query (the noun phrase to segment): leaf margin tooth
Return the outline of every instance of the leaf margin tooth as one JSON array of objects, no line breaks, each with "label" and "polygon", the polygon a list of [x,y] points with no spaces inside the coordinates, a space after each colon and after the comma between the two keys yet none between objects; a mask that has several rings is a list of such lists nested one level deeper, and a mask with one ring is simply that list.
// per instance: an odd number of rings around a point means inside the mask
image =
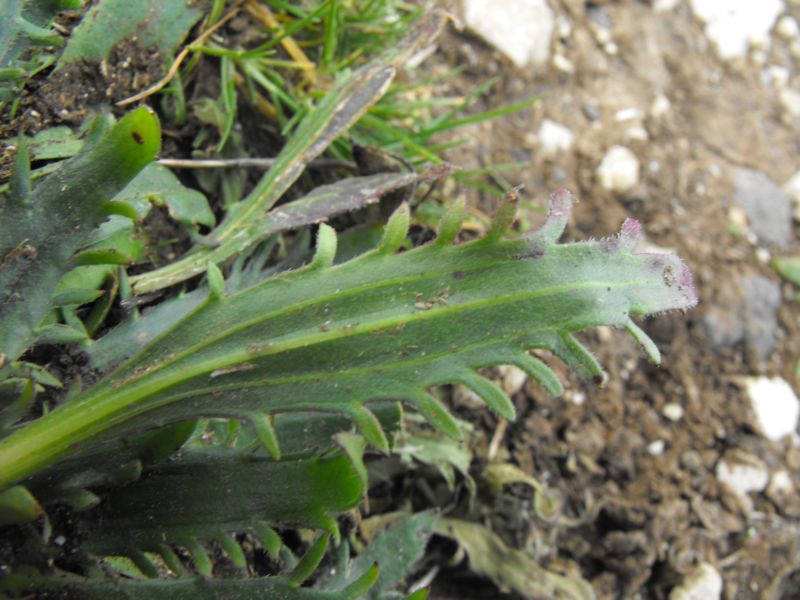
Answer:
[{"label": "leaf margin tooth", "polygon": [[440,219],[437,236],[434,242],[435,246],[447,246],[452,244],[456,239],[461,230],[464,218],[466,199],[462,192],[456,199],[446,210]]},{"label": "leaf margin tooth", "polygon": [[192,536],[186,536],[183,540],[179,540],[177,543],[187,548],[193,557],[194,566],[198,573],[206,577],[212,577],[213,573],[213,563],[207,551],[196,537]]},{"label": "leaf margin tooth", "polygon": [[297,564],[288,576],[288,579],[291,586],[297,588],[310,577],[319,565],[327,549],[329,542],[329,535],[323,534],[317,538],[311,546],[301,558]]},{"label": "leaf margin tooth", "polygon": [[564,392],[563,384],[551,367],[547,365],[544,361],[527,353],[522,353],[517,356],[510,359],[508,363],[519,368],[523,371],[532,379],[536,381],[553,397],[560,397]]},{"label": "leaf margin tooth", "polygon": [[244,553],[239,543],[235,538],[235,535],[219,529],[212,536],[214,540],[218,542],[233,564],[237,567],[241,569],[246,567],[247,561]]},{"label": "leaf margin tooth", "polygon": [[225,295],[225,283],[223,274],[219,267],[213,262],[208,262],[206,272],[209,291],[208,301],[218,301],[224,299]]},{"label": "leaf margin tooth", "polygon": [[390,452],[390,447],[388,439],[385,432],[376,415],[361,403],[352,403],[343,409],[346,415],[352,419],[359,432],[366,440],[371,445],[383,454],[387,456]]},{"label": "leaf margin tooth", "polygon": [[661,361],[661,353],[657,346],[650,336],[631,319],[629,318],[625,326],[625,328],[629,333],[639,344],[645,352],[650,362],[655,365],[660,365]]},{"label": "leaf margin tooth", "polygon": [[570,333],[563,332],[557,334],[558,342],[551,350],[568,365],[571,369],[576,371],[581,376],[591,379],[596,383],[600,384],[604,381],[605,375],[604,369],[595,356],[580,342]]},{"label": "leaf margin tooth", "polygon": [[488,407],[500,417],[512,421],[516,419],[516,408],[507,394],[498,386],[493,382],[473,371],[465,371],[458,374],[453,380],[464,385],[480,397],[485,402]]},{"label": "leaf margin tooth", "polygon": [[404,394],[404,398],[416,408],[433,428],[450,438],[460,442],[463,438],[463,433],[456,420],[442,402],[426,391],[415,391]]},{"label": "leaf margin tooth", "polygon": [[281,457],[281,453],[279,444],[274,427],[274,416],[260,411],[250,411],[243,415],[250,423],[254,429],[263,447],[275,461],[280,461]]},{"label": "leaf margin tooth", "polygon": [[253,524],[253,528],[256,534],[260,539],[267,553],[272,560],[278,561],[280,556],[280,550],[283,543],[277,532],[264,520],[258,520]]},{"label": "leaf margin tooth", "polygon": [[406,239],[410,225],[410,208],[407,202],[403,202],[392,214],[387,221],[382,238],[377,249],[377,253],[387,255],[396,253],[402,246]]},{"label": "leaf margin tooth", "polygon": [[309,265],[310,270],[325,268],[333,265],[337,251],[338,241],[337,234],[334,228],[325,223],[321,223],[318,228],[315,253]]}]

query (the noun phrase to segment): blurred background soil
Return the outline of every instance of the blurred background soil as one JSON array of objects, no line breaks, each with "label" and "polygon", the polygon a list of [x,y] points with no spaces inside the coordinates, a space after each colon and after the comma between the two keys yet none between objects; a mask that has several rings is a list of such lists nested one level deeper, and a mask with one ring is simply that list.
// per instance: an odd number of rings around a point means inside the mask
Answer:
[{"label": "blurred background soil", "polygon": [[[646,237],[640,251],[676,251],[693,270],[701,304],[686,315],[662,315],[643,324],[663,352],[662,367],[653,367],[627,333],[608,329],[583,336],[608,370],[608,384],[602,388],[565,376],[572,383],[564,398],[552,399],[533,383],[509,380],[521,418],[507,427],[499,455],[564,494],[566,518],[549,525],[529,521],[507,525],[506,539],[526,542],[545,563],[564,573],[575,568],[591,582],[599,598],[716,598],[754,598],[800,598],[800,452],[797,433],[797,365],[799,345],[796,290],[777,275],[769,261],[797,253],[797,186],[800,97],[798,77],[800,3],[716,2],[720,11],[709,16],[709,2],[690,0],[612,1],[552,0],[537,2],[491,2],[481,9],[515,15],[507,22],[498,16],[500,38],[526,37],[511,31],[526,11],[512,5],[548,6],[551,19],[538,17],[538,35],[552,35],[537,58],[518,65],[491,42],[493,33],[476,32],[493,19],[482,15],[459,31],[452,27],[429,62],[434,70],[463,65],[462,75],[443,84],[465,94],[490,76],[498,83],[482,100],[486,109],[538,95],[538,104],[502,119],[474,126],[466,135],[475,142],[452,153],[449,159],[463,168],[520,161],[526,166],[502,175],[513,184],[524,183],[523,197],[542,207],[549,193],[563,185],[579,199],[566,239],[613,235],[627,216],[641,220]],[[753,18],[736,12],[738,4],[774,13],[764,35],[747,29]],[[468,409],[481,423],[485,445],[496,434],[497,419],[477,404]],[[495,200],[472,191],[470,201],[490,212]],[[723,27],[739,27],[744,43]],[[444,588],[432,597],[457,597]],[[473,597],[465,585],[460,597]]]}]

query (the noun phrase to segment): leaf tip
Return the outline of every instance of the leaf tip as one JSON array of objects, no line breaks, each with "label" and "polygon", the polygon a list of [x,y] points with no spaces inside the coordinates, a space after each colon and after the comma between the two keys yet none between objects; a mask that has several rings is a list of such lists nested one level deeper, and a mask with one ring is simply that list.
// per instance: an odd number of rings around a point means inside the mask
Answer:
[{"label": "leaf tip", "polygon": [[316,250],[310,265],[312,269],[329,267],[333,265],[335,258],[338,244],[336,231],[330,226],[323,223],[319,227],[316,244]]},{"label": "leaf tip", "polygon": [[224,277],[219,267],[214,262],[209,262],[207,266],[207,278],[209,290],[209,300],[220,300],[224,298],[225,294],[225,286]]},{"label": "leaf tip", "polygon": [[403,202],[394,212],[390,217],[386,225],[384,233],[379,248],[380,254],[391,254],[397,252],[403,244],[407,236],[410,224],[410,209],[408,203]]},{"label": "leaf tip", "polygon": [[439,226],[439,230],[436,241],[437,245],[443,246],[451,244],[457,237],[461,228],[463,221],[466,202],[465,194],[461,193],[451,205],[447,209],[441,219]]}]

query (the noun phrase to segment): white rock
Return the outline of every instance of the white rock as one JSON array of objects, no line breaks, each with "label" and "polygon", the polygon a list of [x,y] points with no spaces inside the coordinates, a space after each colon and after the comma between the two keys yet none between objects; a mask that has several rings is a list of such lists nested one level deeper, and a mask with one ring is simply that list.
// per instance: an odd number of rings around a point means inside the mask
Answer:
[{"label": "white rock", "polygon": [[556,29],[558,37],[563,40],[567,40],[571,37],[573,32],[572,25],[569,19],[566,15],[561,14],[556,17]]},{"label": "white rock", "polygon": [[783,378],[777,377],[769,378],[761,376],[746,378],[746,388],[759,428],[768,439],[778,441],[787,435],[795,434],[800,416],[800,402],[791,387]]},{"label": "white rock", "polygon": [[676,403],[667,403],[662,409],[662,413],[664,417],[671,421],[676,422],[680,421],[684,414],[684,410],[682,406]]},{"label": "white rock", "polygon": [[527,374],[516,366],[509,365],[498,366],[498,371],[500,375],[500,387],[510,396],[512,396],[521,390],[525,384],[528,378]]},{"label": "white rock", "polygon": [[622,122],[630,120],[640,120],[644,118],[644,113],[639,109],[635,107],[628,107],[619,110],[614,114],[613,119],[617,122]]},{"label": "white rock", "polygon": [[795,19],[788,15],[780,18],[775,28],[775,33],[782,38],[788,40],[797,36],[800,32],[800,27]]},{"label": "white rock", "polygon": [[800,221],[800,171],[797,171],[783,186],[783,191],[792,199],[793,207],[793,216],[796,221]]},{"label": "white rock", "polygon": [[629,127],[624,133],[625,140],[643,141],[647,141],[649,137],[647,130],[643,127],[639,126]]},{"label": "white rock", "polygon": [[765,83],[770,84],[779,89],[785,88],[788,84],[791,75],[789,69],[779,65],[770,65],[762,76]]},{"label": "white rock", "polygon": [[671,104],[669,100],[665,95],[660,93],[654,99],[650,107],[650,116],[655,119],[661,119],[670,113],[671,108]]},{"label": "white rock", "polygon": [[777,470],[772,476],[766,493],[771,497],[777,497],[794,493],[794,487],[790,473],[785,470]]},{"label": "white rock", "polygon": [[783,88],[779,94],[779,101],[781,106],[788,116],[795,118],[800,117],[800,92],[787,88]]},{"label": "white rock", "polygon": [[658,456],[664,453],[666,444],[663,439],[659,439],[652,442],[647,446],[647,450],[650,455],[654,456]]},{"label": "white rock", "polygon": [[653,4],[653,8],[655,12],[667,12],[672,10],[676,8],[680,1],[681,0],[654,0]]},{"label": "white rock", "polygon": [[792,56],[797,59],[800,59],[800,40],[795,39],[790,42],[789,47],[789,51]]},{"label": "white rock", "polygon": [[566,127],[549,119],[545,119],[542,123],[538,132],[538,140],[542,154],[547,157],[552,157],[570,150],[575,138],[574,133]]},{"label": "white rock", "polygon": [[467,26],[510,58],[517,67],[538,66],[546,64],[549,58],[551,39],[555,24],[555,17],[545,0],[464,0],[464,21]]},{"label": "white rock", "polygon": [[639,162],[636,156],[628,148],[621,146],[612,146],[604,156],[597,170],[597,175],[602,188],[617,193],[623,193],[629,191],[639,183]]},{"label": "white rock", "polygon": [[685,576],[681,584],[672,590],[669,597],[670,600],[717,600],[721,597],[723,584],[722,578],[719,573],[713,566],[708,563],[700,563],[696,568]]},{"label": "white rock", "polygon": [[724,458],[717,463],[716,470],[717,479],[740,497],[748,501],[747,496],[751,492],[759,493],[765,489],[769,480],[769,473],[765,464],[754,456],[737,453],[732,456]]},{"label": "white rock", "polygon": [[777,18],[784,11],[784,3],[780,0],[761,0],[757,2],[753,0],[691,0],[690,4],[695,15],[705,23],[705,35],[716,45],[718,53],[723,59],[729,59],[746,56],[749,46],[768,48],[770,41],[770,32]]},{"label": "white rock", "polygon": [[552,62],[554,67],[560,71],[564,73],[571,74],[575,72],[575,68],[573,63],[563,54],[558,52],[553,55]]},{"label": "white rock", "polygon": [[747,230],[749,223],[747,215],[744,210],[737,206],[732,206],[728,211],[728,218],[731,224],[740,231],[743,231]]}]

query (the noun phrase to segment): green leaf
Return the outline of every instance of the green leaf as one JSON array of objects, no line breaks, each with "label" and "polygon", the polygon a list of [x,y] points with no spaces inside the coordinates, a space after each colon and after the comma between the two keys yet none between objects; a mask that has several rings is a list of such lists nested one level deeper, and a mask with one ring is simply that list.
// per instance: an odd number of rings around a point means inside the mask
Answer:
[{"label": "green leaf", "polygon": [[62,45],[62,37],[57,33],[49,28],[58,11],[69,6],[74,7],[75,1],[31,0],[5,0],[2,6],[3,17],[0,21],[0,82],[0,108],[3,108],[3,103],[15,97],[15,85],[23,82],[24,78],[52,63],[52,57],[45,47]]},{"label": "green leaf", "polygon": [[131,205],[142,219],[148,214],[151,203],[166,207],[172,219],[191,227],[200,224],[211,227],[215,225],[215,217],[209,206],[207,198],[199,191],[185,187],[170,170],[156,163],[151,163],[114,197],[114,201]]},{"label": "green leaf", "polygon": [[160,145],[160,128],[156,116],[146,108],[140,108],[128,114],[98,142],[87,145],[81,153],[65,162],[60,169],[41,181],[32,191],[29,204],[22,208],[16,203],[0,200],[0,353],[12,360],[18,357],[31,343],[35,330],[51,307],[50,300],[60,279],[70,267],[74,253],[86,244],[93,230],[106,218],[101,209],[103,203],[112,197],[154,157]]},{"label": "green leaf", "polygon": [[405,462],[410,463],[415,460],[432,466],[437,469],[444,479],[449,490],[454,490],[456,482],[455,469],[461,474],[465,481],[468,489],[474,494],[476,487],[475,483],[469,472],[469,468],[472,461],[473,455],[467,444],[458,442],[448,437],[444,437],[435,433],[419,431],[412,434],[403,435],[396,449]]},{"label": "green leaf", "polygon": [[[157,551],[160,543],[182,544],[191,539],[206,538],[220,540],[230,532],[251,531],[253,522],[259,520],[273,527],[303,526],[323,529],[338,539],[339,532],[333,517],[356,506],[366,492],[360,453],[364,449],[361,441],[360,450],[353,454],[339,452],[328,457],[313,457],[275,462],[267,458],[236,455],[218,456],[186,451],[180,460],[162,463],[145,470],[141,480],[110,490],[99,508],[101,515],[87,525],[86,549],[100,555],[130,555],[134,551]],[[227,553],[235,558],[237,552],[230,547]],[[225,544],[229,547],[233,539],[226,537]]]},{"label": "green leaf", "polygon": [[267,599],[272,600],[357,600],[357,593],[319,591],[306,588],[296,588],[286,577],[269,577],[246,579],[221,579],[187,578],[143,580],[129,579],[110,579],[92,578],[63,574],[48,577],[36,574],[12,574],[4,577],[0,584],[0,590],[22,597],[37,592],[63,593],[88,600],[152,600],[156,598],[168,598],[172,600],[243,600]]},{"label": "green leaf", "polygon": [[0,493],[0,526],[33,522],[45,513],[37,501],[25,487],[18,485],[6,490]]},{"label": "green leaf", "polygon": [[[380,572],[374,586],[362,597],[366,600],[379,600],[387,592],[391,591],[407,577],[416,564],[423,556],[437,516],[433,511],[424,511],[400,520],[376,537],[356,559],[351,562],[346,573],[341,574],[346,583],[353,582],[376,564],[380,566]],[[333,589],[333,582],[327,582],[324,589]]]},{"label": "green leaf", "polygon": [[[61,159],[71,157],[78,153],[84,142],[78,138],[71,128],[64,126],[59,126],[41,130],[28,140],[28,148],[32,161]],[[18,143],[19,138],[11,138],[8,142]]]},{"label": "green leaf", "polygon": [[[397,68],[420,45],[430,43],[444,24],[444,12],[436,10],[430,13],[406,39],[386,54],[349,74],[343,75],[332,90],[305,117],[276,158],[272,166],[249,195],[232,207],[221,224],[210,235],[220,243],[215,249],[196,247],[180,260],[163,268],[132,278],[135,293],[142,293],[173,285],[204,271],[208,261],[219,263],[245,250],[274,232],[273,228],[264,226],[264,217],[292,185],[296,182],[310,162],[324,152],[338,137],[346,132],[386,91],[394,78]],[[277,217],[290,204],[279,208]]]},{"label": "green leaf", "polygon": [[289,576],[289,580],[292,585],[297,587],[310,577],[321,561],[327,548],[329,539],[327,535],[321,535],[314,543],[309,550],[303,557]]},{"label": "green leaf", "polygon": [[[570,211],[569,196],[556,194],[547,221],[540,231],[519,239],[481,240],[457,246],[432,244],[399,254],[370,253],[335,267],[289,272],[195,309],[137,355],[73,401],[0,441],[0,485],[9,485],[98,438],[199,416],[245,416],[250,412],[332,411],[351,415],[352,407],[383,398],[403,399],[423,413],[430,423],[448,435],[459,437],[459,427],[445,407],[428,393],[429,387],[464,380],[464,373],[490,365],[522,363],[530,349],[548,349],[578,372],[593,377],[602,373],[596,359],[572,336],[575,332],[601,325],[625,327],[632,317],[694,306],[696,298],[689,270],[672,254],[635,254],[630,249],[639,230],[627,224],[619,236],[591,242],[556,244]],[[506,411],[496,394],[474,385],[487,401]]]}]

